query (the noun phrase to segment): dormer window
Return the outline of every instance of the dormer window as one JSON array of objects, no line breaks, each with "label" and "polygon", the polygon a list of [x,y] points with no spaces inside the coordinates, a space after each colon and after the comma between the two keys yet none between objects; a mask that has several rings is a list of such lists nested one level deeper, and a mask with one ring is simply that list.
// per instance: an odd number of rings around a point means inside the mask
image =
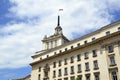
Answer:
[{"label": "dormer window", "polygon": [[108,31],[107,30],[106,35],[109,35],[110,33],[110,31]]},{"label": "dormer window", "polygon": [[87,40],[83,42],[85,43],[83,44],[87,44]]},{"label": "dormer window", "polygon": [[120,27],[118,27],[118,31],[120,31]]},{"label": "dormer window", "polygon": [[73,46],[71,46],[71,49],[73,49]]},{"label": "dormer window", "polygon": [[93,42],[95,39],[95,37],[93,37],[92,40]]}]

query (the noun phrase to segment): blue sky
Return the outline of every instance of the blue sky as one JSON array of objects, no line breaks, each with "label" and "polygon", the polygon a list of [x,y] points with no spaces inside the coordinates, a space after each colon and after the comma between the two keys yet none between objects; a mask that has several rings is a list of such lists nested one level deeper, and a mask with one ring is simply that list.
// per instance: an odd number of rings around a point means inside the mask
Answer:
[{"label": "blue sky", "polygon": [[[58,0],[45,0],[47,1],[39,0],[1,0],[0,3],[0,54],[0,80],[6,80],[14,78],[18,78],[23,77],[27,75],[31,72],[31,68],[28,64],[32,62],[31,56],[35,54],[35,52],[41,50],[42,45],[41,41],[44,36],[45,35],[49,35],[48,36],[54,33],[54,28],[56,27],[57,23],[57,18],[58,14],[61,16],[61,25],[63,29],[64,35],[71,40],[75,39],[98,29],[113,22],[120,20],[120,0],[99,0],[101,1],[95,0],[76,0],[70,1],[62,0],[56,1]],[[61,9],[62,7],[63,11],[58,13],[58,8],[59,9]]]}]

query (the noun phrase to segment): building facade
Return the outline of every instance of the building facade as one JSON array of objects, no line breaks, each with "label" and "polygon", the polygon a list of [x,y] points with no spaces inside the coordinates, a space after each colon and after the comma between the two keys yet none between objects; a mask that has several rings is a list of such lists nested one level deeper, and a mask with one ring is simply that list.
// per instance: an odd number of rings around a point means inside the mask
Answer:
[{"label": "building facade", "polygon": [[42,41],[43,42],[43,46],[42,50],[35,53],[36,54],[32,56],[33,60],[34,61],[30,64],[32,67],[31,80],[73,80],[76,78],[80,78],[80,80],[120,80],[120,21],[115,22],[104,27],[96,31],[81,37],[75,40],[71,41],[69,40],[63,35],[61,26],[60,25],[60,18],[58,15],[58,23],[56,28],[55,29],[55,33],[49,37],[45,36]]}]

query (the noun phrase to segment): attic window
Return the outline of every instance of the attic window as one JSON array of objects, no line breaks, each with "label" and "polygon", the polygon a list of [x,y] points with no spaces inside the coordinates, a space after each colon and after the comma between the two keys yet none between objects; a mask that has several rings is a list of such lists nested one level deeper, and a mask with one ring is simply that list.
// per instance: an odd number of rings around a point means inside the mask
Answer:
[{"label": "attic window", "polygon": [[83,42],[85,43],[83,44],[87,44],[87,40]]},{"label": "attic window", "polygon": [[95,37],[93,37],[92,40],[93,42],[95,39]]},{"label": "attic window", "polygon": [[54,55],[56,55],[56,52],[54,52]]},{"label": "attic window", "polygon": [[120,27],[118,27],[118,31],[120,31]]},{"label": "attic window", "polygon": [[61,53],[62,51],[63,50],[58,51]]},{"label": "attic window", "polygon": [[107,30],[106,35],[109,35],[110,33],[110,31],[108,31]]},{"label": "attic window", "polygon": [[79,48],[80,44],[80,43],[78,43],[77,45]]},{"label": "attic window", "polygon": [[67,51],[67,48],[65,48],[65,51]]},{"label": "attic window", "polygon": [[73,46],[71,46],[71,49],[73,49]]}]

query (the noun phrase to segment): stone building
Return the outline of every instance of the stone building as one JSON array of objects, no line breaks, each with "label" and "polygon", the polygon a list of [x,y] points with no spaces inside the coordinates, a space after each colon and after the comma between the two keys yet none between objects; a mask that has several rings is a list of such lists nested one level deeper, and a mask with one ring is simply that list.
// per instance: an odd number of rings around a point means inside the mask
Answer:
[{"label": "stone building", "polygon": [[49,37],[45,36],[42,41],[43,45],[42,50],[35,53],[36,54],[32,56],[33,60],[34,61],[30,64],[32,67],[31,80],[72,80],[76,78],[80,78],[82,80],[120,80],[120,21],[118,21],[103,27],[91,33],[81,37],[75,40],[70,41],[70,40],[65,37],[62,31],[62,27],[60,25],[60,16],[58,16],[58,23],[56,28],[55,29],[55,33]]}]

